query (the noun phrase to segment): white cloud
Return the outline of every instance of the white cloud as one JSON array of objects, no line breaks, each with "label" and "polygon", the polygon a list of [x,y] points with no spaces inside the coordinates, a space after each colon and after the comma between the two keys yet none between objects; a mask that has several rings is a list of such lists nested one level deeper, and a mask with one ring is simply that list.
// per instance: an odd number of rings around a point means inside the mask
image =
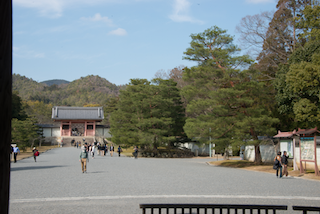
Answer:
[{"label": "white cloud", "polygon": [[100,22],[100,21],[105,23],[109,26],[113,26],[113,24],[112,20],[105,16],[106,17],[101,16],[100,13],[96,13],[93,17],[82,17],[81,20],[84,20],[96,22]]},{"label": "white cloud", "polygon": [[74,6],[75,5],[85,4],[86,5],[93,5],[101,3],[119,2],[123,2],[120,0],[70,0],[13,0],[13,5],[16,6],[31,8],[38,10],[41,16],[51,17],[52,18],[56,18],[61,17],[65,8]]},{"label": "white cloud", "polygon": [[273,3],[276,1],[274,0],[246,0],[247,3],[259,4],[260,3]]},{"label": "white cloud", "polygon": [[37,9],[39,12],[41,16],[46,16],[56,18],[62,16],[62,13],[64,5],[64,1],[58,0],[13,0],[13,4],[19,6],[24,7]]},{"label": "white cloud", "polygon": [[190,3],[186,0],[175,0],[173,13],[170,15],[169,16],[170,19],[176,22],[187,22],[203,24],[203,21],[199,20],[196,19],[190,16],[189,13]]},{"label": "white cloud", "polygon": [[112,35],[123,36],[127,35],[127,33],[125,29],[119,28],[118,29],[111,31],[107,34]]},{"label": "white cloud", "polygon": [[19,47],[13,46],[12,51],[13,49],[13,55],[14,57],[23,58],[28,58],[26,59],[35,58],[45,58],[45,55],[46,54],[42,53],[27,49],[26,47]]}]

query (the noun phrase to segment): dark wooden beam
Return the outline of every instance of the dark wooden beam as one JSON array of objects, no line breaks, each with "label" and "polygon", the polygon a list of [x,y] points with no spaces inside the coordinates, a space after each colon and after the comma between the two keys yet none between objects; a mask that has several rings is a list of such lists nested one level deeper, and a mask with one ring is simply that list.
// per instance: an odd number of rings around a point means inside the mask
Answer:
[{"label": "dark wooden beam", "polygon": [[11,146],[10,148],[11,140],[11,130],[12,88],[12,0],[0,0],[0,106],[1,104],[0,111],[0,161],[0,213],[4,214],[9,212],[9,197],[10,175],[10,158]]}]

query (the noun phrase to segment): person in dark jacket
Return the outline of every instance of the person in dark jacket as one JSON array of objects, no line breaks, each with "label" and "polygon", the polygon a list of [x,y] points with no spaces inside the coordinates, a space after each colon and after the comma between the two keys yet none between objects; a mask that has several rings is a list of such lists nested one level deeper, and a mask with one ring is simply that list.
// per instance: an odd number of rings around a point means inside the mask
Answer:
[{"label": "person in dark jacket", "polygon": [[282,175],[284,176],[284,175],[288,176],[288,171],[287,167],[288,163],[288,158],[286,150],[285,152],[284,150],[283,155],[281,158],[282,165],[283,169],[283,171]]},{"label": "person in dark jacket", "polygon": [[108,148],[106,144],[104,146],[104,155],[105,157],[108,151]]},{"label": "person in dark jacket", "polygon": [[118,150],[117,150],[120,158],[122,150],[122,149],[120,145],[119,144]]},{"label": "person in dark jacket", "polygon": [[282,176],[282,171],[281,156],[281,152],[278,152],[276,157],[274,159],[275,163],[277,166],[276,173],[277,178],[278,176],[279,171],[280,173],[280,179]]},{"label": "person in dark jacket", "polygon": [[135,145],[133,154],[136,160],[138,157],[138,147],[136,146]]}]

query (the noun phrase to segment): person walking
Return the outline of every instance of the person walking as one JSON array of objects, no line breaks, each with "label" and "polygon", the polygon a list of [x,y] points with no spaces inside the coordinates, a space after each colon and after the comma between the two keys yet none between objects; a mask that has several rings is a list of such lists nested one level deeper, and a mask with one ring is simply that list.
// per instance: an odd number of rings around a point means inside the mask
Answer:
[{"label": "person walking", "polygon": [[80,157],[79,162],[80,160],[81,164],[82,173],[85,173],[83,172],[87,173],[87,162],[89,162],[88,153],[86,149],[84,148],[81,149]]},{"label": "person walking", "polygon": [[35,146],[33,149],[33,155],[35,163],[36,161],[36,157],[39,156],[39,153],[37,149],[36,148]]},{"label": "person walking", "polygon": [[118,151],[119,157],[120,157],[122,150],[121,146],[119,144]]},{"label": "person walking", "polygon": [[284,176],[284,174],[287,178],[288,174],[288,170],[287,168],[288,162],[288,158],[286,150],[285,152],[284,150],[283,155],[281,159],[281,162],[283,167],[283,171],[282,175]]},{"label": "person walking", "polygon": [[104,146],[104,155],[105,157],[108,151],[108,147],[106,143]]},{"label": "person walking", "polygon": [[91,151],[92,159],[94,159],[95,147],[94,143],[91,148]]},{"label": "person walking", "polygon": [[13,156],[13,150],[14,152],[13,147],[11,144],[11,149],[10,158],[10,162],[12,160]]},{"label": "person walking", "polygon": [[114,148],[113,144],[111,144],[110,149],[110,156],[113,157]]},{"label": "person walking", "polygon": [[138,147],[136,145],[134,148],[134,156],[136,160],[138,156]]},{"label": "person walking", "polygon": [[276,174],[277,178],[280,170],[280,178],[282,178],[282,171],[281,156],[281,152],[278,152],[276,157],[274,159],[274,164],[276,167]]},{"label": "person walking", "polygon": [[14,159],[15,164],[17,161],[16,159],[19,152],[20,155],[20,151],[18,146],[16,144],[14,148],[13,147]]}]

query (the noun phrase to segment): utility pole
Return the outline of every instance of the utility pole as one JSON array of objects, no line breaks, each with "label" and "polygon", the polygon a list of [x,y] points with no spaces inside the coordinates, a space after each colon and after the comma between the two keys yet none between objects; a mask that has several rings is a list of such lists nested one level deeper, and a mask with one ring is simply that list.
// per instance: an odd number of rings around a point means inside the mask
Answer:
[{"label": "utility pole", "polygon": [[1,135],[0,147],[0,212],[1,214],[5,214],[9,213],[9,200],[10,178],[10,168],[11,138],[12,96],[12,0],[1,0],[0,3],[0,71],[0,101],[1,105],[0,118],[0,137]]}]

